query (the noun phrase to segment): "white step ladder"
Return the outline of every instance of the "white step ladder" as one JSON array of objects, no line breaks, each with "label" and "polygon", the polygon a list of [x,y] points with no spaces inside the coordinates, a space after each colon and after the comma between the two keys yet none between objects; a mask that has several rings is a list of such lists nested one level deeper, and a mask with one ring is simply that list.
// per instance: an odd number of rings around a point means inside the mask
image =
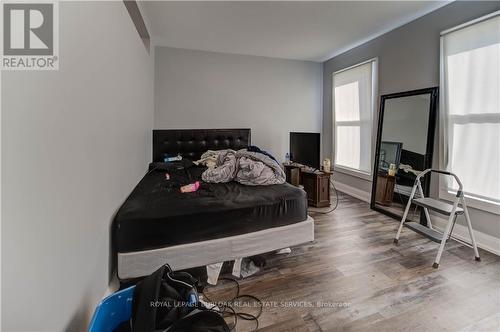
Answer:
[{"label": "white step ladder", "polygon": [[[445,244],[450,237],[458,215],[464,214],[467,224],[475,256],[475,261],[480,261],[480,259],[476,243],[467,206],[463,192],[463,187],[461,182],[457,176],[450,172],[432,169],[426,169],[417,176],[401,221],[398,231],[394,240],[394,244],[398,244],[399,238],[409,212],[412,203],[423,208],[427,222],[428,227],[422,225],[416,222],[411,222],[405,223],[408,227],[436,242],[440,243],[440,245],[433,267],[438,268]],[[459,186],[454,203],[451,204],[427,197],[424,197],[424,195],[420,179],[429,172],[434,172],[454,177]],[[429,214],[429,210],[433,210],[441,214],[449,216],[447,224],[443,233],[433,229]],[[421,198],[414,198],[417,189]],[[470,246],[470,244],[459,241],[460,242]]]}]

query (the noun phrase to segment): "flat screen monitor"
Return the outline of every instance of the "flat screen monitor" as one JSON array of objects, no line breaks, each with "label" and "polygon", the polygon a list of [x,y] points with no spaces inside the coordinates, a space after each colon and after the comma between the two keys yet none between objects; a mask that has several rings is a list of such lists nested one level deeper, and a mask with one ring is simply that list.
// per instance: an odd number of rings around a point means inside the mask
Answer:
[{"label": "flat screen monitor", "polygon": [[297,163],[317,169],[321,168],[320,167],[320,133],[313,133],[291,132],[290,135],[290,161]]},{"label": "flat screen monitor", "polygon": [[379,169],[386,171],[389,169],[390,164],[394,164],[397,170],[399,168],[402,146],[403,144],[400,142],[394,142],[382,141],[380,145]]}]

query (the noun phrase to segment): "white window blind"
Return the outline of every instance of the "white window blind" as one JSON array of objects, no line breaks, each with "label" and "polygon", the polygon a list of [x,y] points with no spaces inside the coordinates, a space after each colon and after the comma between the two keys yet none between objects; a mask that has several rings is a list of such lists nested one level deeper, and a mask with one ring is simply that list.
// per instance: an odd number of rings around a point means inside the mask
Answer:
[{"label": "white window blind", "polygon": [[[463,183],[465,192],[479,208],[491,209],[497,213],[500,202],[500,17],[497,13],[485,19],[481,19],[441,34],[441,105],[440,109],[441,139],[441,167],[457,174]],[[442,178],[440,196],[445,199],[458,188],[454,181]]]},{"label": "white window blind", "polygon": [[347,69],[333,74],[333,103],[334,133],[333,137],[334,141],[334,162],[337,167],[350,169],[370,175],[371,165],[372,128],[373,108],[373,98],[374,90],[373,86],[375,65],[375,60],[373,60]]}]

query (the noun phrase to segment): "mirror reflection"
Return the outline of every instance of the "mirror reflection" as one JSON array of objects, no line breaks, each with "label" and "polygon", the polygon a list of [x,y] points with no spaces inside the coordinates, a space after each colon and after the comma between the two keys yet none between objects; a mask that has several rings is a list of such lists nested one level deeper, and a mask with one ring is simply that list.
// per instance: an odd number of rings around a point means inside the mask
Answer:
[{"label": "mirror reflection", "polygon": [[[385,211],[396,217],[402,216],[412,189],[416,176],[425,169],[430,167],[430,159],[425,157],[430,154],[427,150],[429,135],[429,125],[430,113],[435,111],[433,108],[432,89],[425,89],[426,93],[418,93],[413,95],[409,93],[381,96],[381,117],[377,147],[378,151],[374,181],[374,188],[372,198],[372,205],[375,209]],[[411,207],[408,220],[420,221],[420,211],[416,207]],[[428,192],[428,184],[424,182],[424,193]]]}]

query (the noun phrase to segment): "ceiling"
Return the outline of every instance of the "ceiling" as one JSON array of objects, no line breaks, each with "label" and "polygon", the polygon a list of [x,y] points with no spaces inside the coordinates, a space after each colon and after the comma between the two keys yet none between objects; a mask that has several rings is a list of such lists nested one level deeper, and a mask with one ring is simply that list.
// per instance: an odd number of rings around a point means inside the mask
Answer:
[{"label": "ceiling", "polygon": [[271,2],[249,1],[213,2],[203,1],[199,2],[181,1],[177,2],[163,1],[152,1],[143,3],[146,20],[149,24],[154,45],[230,53],[315,61],[324,61],[330,58],[430,12],[446,4],[446,1],[327,1],[319,2],[307,1],[301,2],[285,1]]}]

